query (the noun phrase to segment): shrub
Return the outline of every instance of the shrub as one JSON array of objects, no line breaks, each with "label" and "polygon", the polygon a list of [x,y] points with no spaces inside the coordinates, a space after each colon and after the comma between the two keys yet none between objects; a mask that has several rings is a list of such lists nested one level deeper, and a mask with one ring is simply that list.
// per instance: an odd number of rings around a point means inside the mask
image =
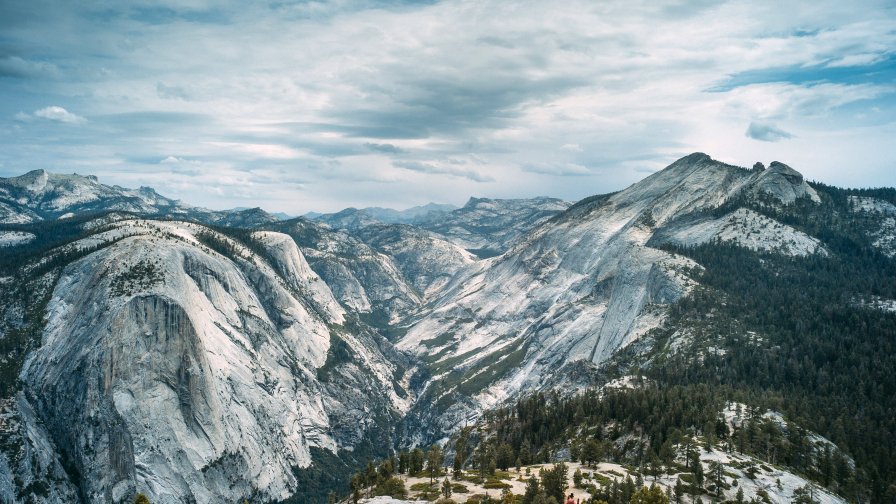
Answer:
[{"label": "shrub", "polygon": [[383,481],[376,486],[373,491],[373,496],[388,496],[397,499],[403,499],[407,497],[407,491],[404,482],[398,478],[392,477]]}]

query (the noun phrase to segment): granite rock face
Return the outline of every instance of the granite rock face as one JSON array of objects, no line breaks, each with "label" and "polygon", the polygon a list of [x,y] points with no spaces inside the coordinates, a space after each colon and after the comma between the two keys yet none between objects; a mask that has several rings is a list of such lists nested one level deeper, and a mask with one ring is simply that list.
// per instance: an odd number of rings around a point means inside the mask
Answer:
[{"label": "granite rock face", "polygon": [[751,182],[754,192],[764,192],[786,204],[792,203],[798,198],[807,197],[816,202],[820,201],[817,192],[806,183],[801,173],[782,163],[773,161],[766,170],[757,173]]},{"label": "granite rock face", "polygon": [[269,226],[274,230],[291,236],[297,243],[312,269],[321,277],[338,301],[349,310],[359,313],[379,315],[392,323],[422,302],[420,294],[404,275],[393,257],[379,251],[343,230],[334,230],[322,224],[300,218]]},{"label": "granite rock face", "polygon": [[[54,291],[42,344],[30,357],[22,370],[24,412],[32,408],[47,437],[34,443],[51,443],[79,477],[78,490],[84,502],[123,502],[140,490],[157,503],[234,501],[253,495],[273,500],[283,499],[297,490],[293,469],[309,466],[312,447],[334,451],[358,441],[359,432],[336,436],[330,419],[337,416],[359,431],[375,413],[400,412],[407,408],[392,381],[397,366],[372,341],[349,335],[342,328],[346,314],[289,237],[270,232],[256,233],[254,239],[270,248],[265,259],[230,238],[193,224],[147,221],[121,221],[94,238],[105,247],[66,267]],[[369,388],[358,404],[340,391],[340,374],[334,371],[325,382],[319,376],[334,337],[354,356],[352,379]]]},{"label": "granite rock face", "polygon": [[462,269],[475,263],[477,258],[465,249],[430,231],[407,225],[393,224],[389,225],[372,225],[356,231],[357,236],[377,251],[392,258],[406,280],[416,291],[424,301],[437,293]]},{"label": "granite rock face", "polygon": [[[430,436],[461,425],[480,411],[558,381],[554,377],[583,362],[597,366],[663,322],[669,305],[688,293],[695,284],[687,272],[700,266],[686,258],[655,248],[662,243],[693,245],[721,238],[743,246],[795,255],[826,253],[818,240],[749,210],[734,208],[717,218],[701,216],[741,196],[770,195],[772,204],[789,205],[798,197],[819,198],[798,173],[776,162],[766,170],[749,170],[720,163],[701,153],[694,153],[618,193],[585,199],[532,231],[504,254],[463,269],[411,323],[397,346],[431,363],[432,378],[425,388],[426,401],[418,401],[414,410],[421,420],[408,430],[431,428]],[[583,373],[583,386],[590,375]]]}]

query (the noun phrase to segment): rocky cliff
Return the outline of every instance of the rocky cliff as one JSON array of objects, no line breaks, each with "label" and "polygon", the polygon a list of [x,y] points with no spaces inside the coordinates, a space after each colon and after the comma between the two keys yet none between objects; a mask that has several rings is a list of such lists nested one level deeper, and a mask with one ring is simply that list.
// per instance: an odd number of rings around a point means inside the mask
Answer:
[{"label": "rocky cliff", "polygon": [[[25,449],[41,451],[41,446],[51,446],[68,471],[52,491],[62,496],[74,486],[85,502],[122,502],[140,490],[159,503],[235,501],[253,495],[278,501],[298,490],[293,470],[312,464],[312,447],[332,451],[353,446],[377,415],[401,414],[408,408],[407,394],[393,377],[402,375],[399,359],[387,358],[374,340],[345,329],[346,313],[288,236],[270,232],[253,233],[250,245],[195,224],[132,220],[117,222],[98,233],[68,246],[74,248],[102,245],[101,249],[66,266],[53,291],[40,348],[30,355],[21,373],[20,411],[36,414],[20,416],[26,430]],[[330,351],[335,343],[351,358],[349,369],[333,369],[322,379],[321,368],[339,368]],[[251,251],[263,247],[264,257]]]}]

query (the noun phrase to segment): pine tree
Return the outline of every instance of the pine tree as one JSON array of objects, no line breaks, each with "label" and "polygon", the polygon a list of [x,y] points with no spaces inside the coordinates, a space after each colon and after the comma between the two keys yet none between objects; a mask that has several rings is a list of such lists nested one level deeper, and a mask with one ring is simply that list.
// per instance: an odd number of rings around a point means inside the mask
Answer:
[{"label": "pine tree", "polygon": [[438,475],[443,459],[443,453],[441,448],[438,444],[434,444],[427,453],[427,467],[430,477],[430,484],[432,484],[436,475]]},{"label": "pine tree", "polygon": [[409,475],[416,475],[420,473],[423,469],[424,463],[424,452],[419,448],[414,448],[411,452],[409,458]]},{"label": "pine tree", "polygon": [[544,490],[545,495],[549,497],[554,497],[559,502],[563,502],[564,497],[564,493],[567,487],[568,468],[563,462],[557,462],[551,469],[543,470],[541,478],[541,484]]},{"label": "pine tree", "polygon": [[697,452],[694,452],[691,461],[691,468],[697,488],[702,489],[704,481],[704,471]]},{"label": "pine tree", "polygon": [[573,474],[573,478],[574,486],[577,488],[582,488],[583,482],[583,475],[580,469],[578,467]]},{"label": "pine tree", "polygon": [[399,461],[398,465],[399,469],[399,474],[406,474],[408,471],[409,459],[409,455],[406,451],[402,450],[399,455]]},{"label": "pine tree", "polygon": [[461,480],[463,466],[466,459],[466,450],[470,429],[465,427],[461,431],[455,445],[455,456],[453,462],[453,476],[455,480]]},{"label": "pine tree", "polygon": [[500,445],[497,452],[496,461],[496,466],[502,470],[502,471],[506,471],[513,463],[514,459],[514,452],[512,447],[509,444],[505,443]]},{"label": "pine tree", "polygon": [[668,496],[656,485],[652,485],[648,488],[643,486],[636,491],[631,497],[630,504],[669,504]]},{"label": "pine tree", "polygon": [[589,439],[585,444],[583,451],[583,460],[587,465],[591,466],[600,460],[602,456],[602,451],[600,443],[594,439]]},{"label": "pine tree", "polygon": [[723,466],[720,462],[716,461],[712,461],[710,464],[710,474],[716,495],[716,496],[721,497],[722,495],[722,487],[724,480],[724,473]]},{"label": "pine tree", "polygon": [[350,483],[352,502],[355,504],[357,504],[361,497],[361,490],[364,486],[363,481],[363,477],[359,474],[356,473],[351,479]]},{"label": "pine tree", "polygon": [[533,504],[537,495],[540,493],[540,487],[539,480],[534,477],[530,477],[527,482],[526,489],[521,499],[521,504]]},{"label": "pine tree", "polygon": [[523,441],[519,457],[523,465],[528,465],[532,463],[531,444],[527,438]]},{"label": "pine tree", "polygon": [[447,499],[451,497],[452,493],[452,487],[451,483],[447,477],[443,481],[441,488],[441,492],[444,498]]},{"label": "pine tree", "polygon": [[684,486],[679,478],[676,478],[676,482],[674,488],[674,500],[676,504],[682,504],[683,500],[684,492]]}]

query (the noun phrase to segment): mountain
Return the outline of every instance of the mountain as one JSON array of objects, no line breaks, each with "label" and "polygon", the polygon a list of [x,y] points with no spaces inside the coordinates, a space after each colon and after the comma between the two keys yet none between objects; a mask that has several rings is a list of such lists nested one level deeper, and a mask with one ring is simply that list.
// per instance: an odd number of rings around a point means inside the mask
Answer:
[{"label": "mountain", "polygon": [[319,214],[315,213],[307,214],[305,217],[323,222],[336,229],[343,229],[356,230],[372,224],[409,224],[436,218],[457,208],[453,205],[429,203],[425,205],[412,207],[404,210],[396,210],[388,208],[370,207],[360,209],[352,208],[347,208],[339,212],[327,214]]},{"label": "mountain", "polygon": [[471,265],[478,260],[475,256],[463,248],[447,240],[440,235],[414,226],[394,224],[368,226],[356,232],[357,237],[376,250],[392,259],[405,277],[421,296],[422,301],[427,300],[437,293],[462,269]]},{"label": "mountain", "polygon": [[301,218],[269,224],[264,228],[290,235],[302,250],[310,265],[329,287],[343,306],[356,313],[383,320],[387,326],[421,303],[420,295],[403,274],[393,258],[372,248],[357,238],[341,230],[333,230],[323,224]]},{"label": "mountain", "polygon": [[[44,271],[56,281],[47,301],[46,324],[20,372],[21,390],[6,403],[6,476],[37,487],[49,501],[120,502],[139,490],[148,493],[156,503],[236,501],[251,494],[267,500],[281,500],[300,490],[296,471],[310,466],[317,451],[353,450],[377,422],[390,422],[408,408],[408,394],[393,377],[403,375],[402,358],[382,349],[377,335],[352,320],[308,264],[290,236],[268,231],[229,236],[197,224],[131,219],[104,225],[88,236],[53,250],[25,267]],[[38,287],[3,283],[3,298],[9,300]],[[47,269],[61,258],[79,257],[58,268]],[[8,478],[0,487],[17,489]],[[36,463],[30,454],[41,454]]]},{"label": "mountain", "polygon": [[100,184],[95,176],[51,174],[44,170],[35,170],[18,177],[0,179],[0,221],[7,223],[18,223],[60,218],[80,213],[96,212],[112,210],[138,213],[185,212],[186,208],[180,207],[178,202],[162,197],[150,188],[145,187],[135,190]]},{"label": "mountain", "polygon": [[472,198],[460,209],[445,205],[430,204],[401,211],[376,208],[359,209],[349,208],[337,213],[315,216],[314,220],[321,221],[336,229],[344,229],[355,232],[370,226],[381,224],[410,224],[434,233],[443,239],[461,247],[480,257],[491,257],[506,251],[509,245],[539,225],[568,208],[571,203],[555,198],[540,197],[529,199],[504,199]]},{"label": "mountain", "polygon": [[114,211],[135,214],[194,220],[211,224],[238,227],[253,227],[263,223],[272,222],[278,219],[258,208],[227,211],[215,211],[194,207],[163,197],[150,188],[129,189],[101,184],[95,176],[52,174],[44,170],[34,170],[18,177],[0,178],[0,224],[20,224]]},{"label": "mountain", "polygon": [[[31,174],[1,181],[7,223],[0,226],[0,459],[0,500],[47,502],[122,502],[143,491],[155,502],[277,501],[320,502],[369,458],[388,455],[392,449],[442,442],[464,426],[491,422],[507,406],[544,403],[543,397],[591,397],[595,388],[643,375],[652,384],[650,393],[622,390],[609,417],[592,414],[608,406],[601,391],[593,402],[557,415],[605,423],[575,427],[642,440],[643,453],[657,455],[674,432],[707,431],[728,401],[782,414],[797,427],[782,429],[775,450],[796,454],[787,466],[857,502],[884,502],[893,476],[896,393],[894,330],[896,326],[895,189],[839,189],[809,181],[781,162],[741,169],[697,152],[619,192],[594,196],[572,204],[557,199],[499,200],[472,198],[464,207],[400,223],[348,218],[344,227],[304,218],[280,221],[257,209],[217,213],[102,185],[86,177]],[[852,462],[836,471],[799,450],[801,429],[813,430]],[[556,454],[568,449],[554,419],[540,417],[529,442],[551,442]],[[758,425],[746,451],[772,465],[769,433]],[[709,410],[685,409],[682,397],[705,401]],[[635,456],[623,443],[619,457]]]},{"label": "mountain", "polygon": [[512,243],[524,236],[531,230],[567,209],[571,203],[555,198],[540,197],[528,199],[504,199],[470,198],[464,206],[445,215],[427,219],[418,223],[419,226],[444,236],[448,240],[484,258],[490,257],[505,252]]},{"label": "mountain", "polygon": [[526,391],[542,388],[570,363],[600,364],[664,321],[668,307],[692,290],[696,283],[688,271],[699,266],[688,258],[647,245],[656,235],[690,245],[715,240],[730,240],[757,248],[796,252],[824,253],[819,242],[786,225],[737,209],[712,221],[679,219],[703,210],[712,209],[741,194],[760,194],[784,205],[798,193],[817,200],[815,191],[783,165],[757,172],[727,165],[695,153],[619,193],[583,200],[536,229],[501,256],[483,261],[454,278],[427,310],[407,324],[408,330],[397,346],[427,361],[433,377],[427,392],[431,400],[419,403],[422,409],[441,404],[449,405],[438,421],[423,415],[423,423],[448,431],[467,420],[470,414],[499,404]]}]

